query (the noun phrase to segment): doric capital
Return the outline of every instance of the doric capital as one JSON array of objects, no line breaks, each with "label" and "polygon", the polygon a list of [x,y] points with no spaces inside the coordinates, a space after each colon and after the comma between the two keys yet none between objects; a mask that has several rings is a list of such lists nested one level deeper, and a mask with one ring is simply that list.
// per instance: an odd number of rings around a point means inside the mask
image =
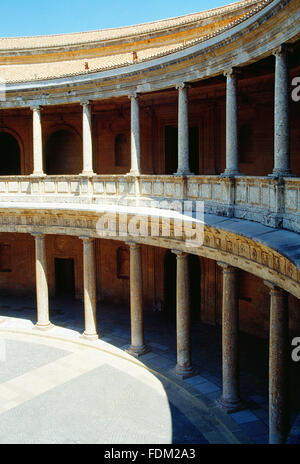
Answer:
[{"label": "doric capital", "polygon": [[287,52],[292,51],[291,47],[286,44],[281,44],[281,45],[273,50],[272,54],[277,57],[278,56],[283,56],[287,54]]},{"label": "doric capital", "polygon": [[35,105],[30,106],[30,109],[34,112],[38,112],[42,111],[43,107],[37,104]]},{"label": "doric capital", "polygon": [[270,281],[266,280],[265,279],[264,283],[269,289],[270,287],[270,293],[273,294],[280,294],[285,291],[279,287],[274,283]]},{"label": "doric capital", "polygon": [[177,250],[173,249],[170,251],[176,255],[177,259],[182,259],[187,257],[188,255],[189,254],[181,250]]},{"label": "doric capital", "polygon": [[87,99],[83,99],[80,101],[80,105],[84,107],[89,106],[91,105],[91,101]]},{"label": "doric capital", "polygon": [[228,273],[233,273],[237,270],[236,269],[235,267],[228,264],[224,262],[219,261],[217,262],[218,266],[219,266],[223,269],[223,273],[224,271]]},{"label": "doric capital", "polygon": [[139,94],[137,92],[133,92],[129,94],[128,97],[131,101],[133,99],[137,100],[139,98]]},{"label": "doric capital", "polygon": [[223,73],[225,77],[231,77],[235,76],[239,74],[241,74],[241,70],[239,68],[233,67],[232,68],[225,70]]},{"label": "doric capital", "polygon": [[83,240],[84,243],[89,243],[94,241],[95,239],[94,237],[86,236],[79,236],[80,239]]},{"label": "doric capital", "polygon": [[137,249],[141,247],[141,244],[131,241],[126,241],[125,244],[129,246],[129,247],[133,249]]},{"label": "doric capital", "polygon": [[187,89],[191,86],[187,83],[183,82],[175,85],[176,90],[180,90]]},{"label": "doric capital", "polygon": [[45,239],[45,234],[44,234],[40,232],[32,232],[31,235],[37,240]]}]

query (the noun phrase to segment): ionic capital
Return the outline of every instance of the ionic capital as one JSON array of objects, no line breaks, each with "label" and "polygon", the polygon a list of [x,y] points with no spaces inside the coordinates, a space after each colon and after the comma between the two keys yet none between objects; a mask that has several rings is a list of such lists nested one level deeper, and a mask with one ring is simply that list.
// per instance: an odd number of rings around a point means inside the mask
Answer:
[{"label": "ionic capital", "polygon": [[265,280],[264,283],[269,289],[270,287],[270,294],[277,295],[279,295],[283,293],[285,291],[279,287],[274,283],[270,281]]},{"label": "ionic capital", "polygon": [[37,240],[41,240],[45,239],[45,234],[40,232],[32,232],[31,235]]},{"label": "ionic capital", "polygon": [[38,105],[34,105],[30,106],[30,109],[34,112],[41,112],[43,108],[43,107],[37,104]]},{"label": "ionic capital", "polygon": [[286,55],[288,51],[291,51],[290,47],[286,44],[281,44],[281,45],[273,50],[272,54],[277,57],[277,56],[281,56]]},{"label": "ionic capital", "polygon": [[125,244],[129,246],[129,247],[133,249],[137,249],[141,247],[141,244],[131,241],[126,241]]},{"label": "ionic capital", "polygon": [[233,273],[237,270],[236,269],[235,267],[223,262],[219,262],[221,261],[217,262],[218,266],[220,266],[223,270],[223,272],[229,273]]},{"label": "ionic capital", "polygon": [[80,239],[83,240],[84,243],[90,243],[94,241],[95,239],[94,237],[86,236],[79,236]]},{"label": "ionic capital", "polygon": [[91,101],[87,99],[84,99],[80,101],[80,105],[84,107],[87,107],[91,105]]}]

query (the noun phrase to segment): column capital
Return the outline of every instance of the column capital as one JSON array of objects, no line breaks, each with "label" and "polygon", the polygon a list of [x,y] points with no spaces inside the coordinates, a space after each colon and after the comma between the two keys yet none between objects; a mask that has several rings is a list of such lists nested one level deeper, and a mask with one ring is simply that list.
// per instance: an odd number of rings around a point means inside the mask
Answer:
[{"label": "column capital", "polygon": [[175,254],[177,258],[178,259],[182,259],[188,256],[188,253],[185,252],[181,250],[172,249],[171,252]]},{"label": "column capital", "polygon": [[141,244],[131,241],[127,241],[124,243],[134,249],[137,249],[141,247]]},{"label": "column capital", "polygon": [[35,105],[30,106],[30,108],[34,113],[34,111],[38,112],[36,111],[40,112],[44,109],[43,108],[41,105],[37,104]]},{"label": "column capital", "polygon": [[190,84],[183,82],[175,85],[176,90],[181,90],[190,88],[191,86]]},{"label": "column capital", "polygon": [[89,106],[91,105],[91,101],[87,99],[83,99],[81,100],[80,101],[80,105],[84,107],[85,106]]},{"label": "column capital", "polygon": [[280,294],[284,292],[284,290],[274,283],[270,281],[266,280],[265,279],[264,283],[269,289],[270,287],[270,293],[276,294]]},{"label": "column capital", "polygon": [[79,240],[80,239],[87,243],[87,242],[91,242],[95,240],[95,239],[94,237],[86,236],[79,236]]},{"label": "column capital", "polygon": [[129,94],[128,97],[130,100],[135,99],[133,100],[138,100],[140,95],[138,92],[133,92]]},{"label": "column capital", "polygon": [[236,267],[232,266],[227,263],[219,261],[216,263],[222,268],[223,268],[224,271],[229,272],[234,272],[236,271]]},{"label": "column capital", "polygon": [[47,236],[43,233],[39,232],[32,232],[31,235],[36,239],[43,239]]},{"label": "column capital", "polygon": [[282,44],[276,48],[272,51],[272,54],[277,57],[278,56],[286,55],[288,53],[286,52],[292,51],[292,48],[287,44]]},{"label": "column capital", "polygon": [[230,77],[235,76],[241,74],[241,70],[239,68],[233,67],[229,69],[228,69],[223,72],[223,75],[226,77]]}]

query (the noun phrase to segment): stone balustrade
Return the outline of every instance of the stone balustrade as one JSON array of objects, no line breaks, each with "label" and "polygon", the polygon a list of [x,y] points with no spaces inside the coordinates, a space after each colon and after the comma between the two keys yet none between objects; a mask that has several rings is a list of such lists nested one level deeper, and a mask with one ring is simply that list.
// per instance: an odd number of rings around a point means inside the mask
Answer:
[{"label": "stone balustrade", "polygon": [[244,177],[228,178],[215,175],[207,176],[190,176],[184,177],[168,175],[142,175],[137,177],[128,175],[97,175],[89,177],[73,175],[58,175],[56,176],[3,176],[0,180],[0,204],[7,201],[69,203],[95,204],[104,202],[109,204],[116,203],[133,206],[148,206],[173,209],[185,201],[192,202],[186,205],[186,210],[195,209],[197,201],[204,201],[205,207],[205,212],[222,216],[239,218],[258,222],[276,228],[283,228],[300,233],[300,178],[284,178],[280,180],[270,177]]}]

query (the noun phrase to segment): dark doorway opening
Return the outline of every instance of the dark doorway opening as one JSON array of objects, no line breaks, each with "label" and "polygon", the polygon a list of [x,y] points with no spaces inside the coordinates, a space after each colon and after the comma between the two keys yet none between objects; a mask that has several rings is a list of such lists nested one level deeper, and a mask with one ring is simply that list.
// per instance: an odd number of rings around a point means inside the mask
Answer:
[{"label": "dark doorway opening", "polygon": [[[165,174],[173,174],[177,172],[178,166],[178,128],[171,126],[165,126]],[[199,175],[199,127],[191,127],[189,130],[189,158],[190,170],[194,175]]]},{"label": "dark doorway opening", "polygon": [[47,175],[61,175],[63,174],[68,175],[79,174],[82,170],[82,144],[79,136],[75,133],[69,130],[61,129],[51,134],[47,139],[45,145],[45,167]]},{"label": "dark doorway opening", "polygon": [[20,158],[20,150],[19,145],[17,141],[14,136],[9,133],[5,132],[0,132],[0,175],[18,175],[21,173]]},{"label": "dark doorway opening", "polygon": [[74,263],[74,259],[59,258],[55,258],[55,295],[58,297],[75,297],[75,278]]},{"label": "dark doorway opening", "polygon": [[164,309],[167,316],[171,319],[175,321],[176,319],[176,255],[169,250],[165,253],[164,264]]},{"label": "dark doorway opening", "polygon": [[201,304],[201,268],[199,256],[190,254],[189,257],[189,265],[190,287],[190,296],[191,314],[191,318],[194,322],[200,320]]}]

